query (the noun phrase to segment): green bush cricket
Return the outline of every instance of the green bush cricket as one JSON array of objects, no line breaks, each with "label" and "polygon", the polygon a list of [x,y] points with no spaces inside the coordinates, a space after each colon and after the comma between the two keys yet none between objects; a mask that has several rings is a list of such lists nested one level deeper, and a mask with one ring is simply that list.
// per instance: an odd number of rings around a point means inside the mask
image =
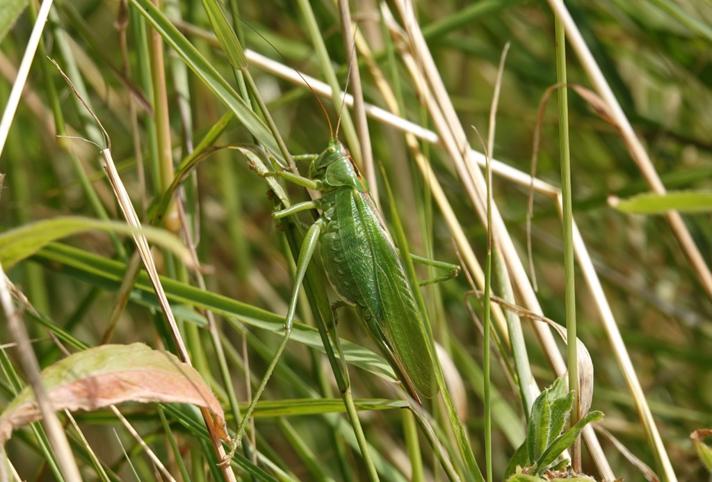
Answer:
[{"label": "green bush cricket", "polygon": [[[311,159],[308,178],[289,171],[281,170],[259,174],[263,176],[274,176],[319,193],[320,198],[299,203],[273,213],[274,219],[283,219],[305,211],[317,210],[320,216],[309,228],[299,249],[294,284],[285,321],[285,334],[252,399],[238,430],[236,439],[239,443],[249,418],[284,350],[290,336],[300,290],[308,266],[318,247],[329,282],[342,302],[354,307],[380,350],[411,397],[418,402],[434,396],[438,390],[431,355],[434,351],[420,326],[424,321],[416,302],[397,249],[359,171],[348,152],[334,134],[325,109],[319,101],[332,133],[328,146],[318,155],[297,157]],[[415,260],[457,272],[459,267],[414,256]]]},{"label": "green bush cricket", "polygon": [[[320,198],[296,204],[272,214],[275,219],[282,219],[305,211],[317,209],[321,215],[309,228],[302,242],[297,262],[295,281],[285,322],[285,337],[272,360],[275,365],[284,348],[292,327],[298,295],[308,264],[318,248],[330,283],[341,300],[356,309],[372,337],[412,397],[417,400],[431,397],[437,392],[426,340],[417,324],[423,322],[415,301],[397,250],[385,225],[367,190],[362,178],[344,146],[338,141],[332,139],[324,151],[313,159],[309,170],[310,178],[302,177],[285,170],[266,174],[276,176],[322,194]],[[265,378],[255,394],[257,398],[273,367],[270,366]]]},{"label": "green bush cricket", "polygon": [[308,201],[275,213],[277,219],[305,210],[318,208],[322,215],[309,230],[320,240],[320,252],[329,281],[342,301],[355,307],[369,332],[412,396],[418,400],[420,395],[429,398],[435,394],[435,381],[431,363],[428,358],[427,341],[422,335],[418,325],[422,320],[393,241],[369,195],[362,179],[345,148],[340,142],[332,140],[327,148],[311,163],[310,172],[312,179],[300,178],[284,171],[282,177],[308,188],[321,192],[322,197],[315,201]]}]

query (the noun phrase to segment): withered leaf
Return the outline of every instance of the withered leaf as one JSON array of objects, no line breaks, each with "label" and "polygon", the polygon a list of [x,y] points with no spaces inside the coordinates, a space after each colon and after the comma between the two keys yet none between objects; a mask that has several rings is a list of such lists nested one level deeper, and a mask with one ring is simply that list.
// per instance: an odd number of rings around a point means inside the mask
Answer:
[{"label": "withered leaf", "polygon": [[[223,410],[215,396],[196,370],[169,353],[152,349],[141,342],[128,345],[104,345],[73,354],[44,369],[41,374],[42,381],[55,410],[93,410],[128,401],[145,403],[156,402],[169,402],[193,404],[208,409],[213,415],[212,419],[217,433],[227,439]],[[13,430],[41,418],[31,387],[25,387],[0,415],[0,444],[4,444],[10,437]]]}]

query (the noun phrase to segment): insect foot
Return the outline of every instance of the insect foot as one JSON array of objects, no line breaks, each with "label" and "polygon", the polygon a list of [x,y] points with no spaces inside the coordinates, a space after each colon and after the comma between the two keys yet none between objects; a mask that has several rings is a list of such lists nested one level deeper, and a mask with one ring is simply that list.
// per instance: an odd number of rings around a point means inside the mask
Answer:
[{"label": "insect foot", "polygon": [[284,170],[278,170],[274,171],[269,171],[257,172],[257,174],[261,177],[267,178],[268,177],[279,177],[283,171]]}]

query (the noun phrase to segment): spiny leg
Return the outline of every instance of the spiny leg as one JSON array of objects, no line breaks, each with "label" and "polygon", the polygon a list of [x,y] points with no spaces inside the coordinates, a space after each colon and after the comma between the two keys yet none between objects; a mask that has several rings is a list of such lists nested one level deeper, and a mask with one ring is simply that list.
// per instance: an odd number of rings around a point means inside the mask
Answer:
[{"label": "spiny leg", "polygon": [[270,171],[259,174],[264,177],[280,177],[285,180],[314,191],[321,190],[322,186],[321,181],[312,179],[284,170],[279,170],[275,171]]},{"label": "spiny leg", "polygon": [[229,454],[227,461],[231,458],[235,451],[239,447],[248,423],[256,407],[258,401],[264,391],[269,380],[280,359],[283,352],[289,340],[291,334],[299,293],[307,268],[316,248],[323,224],[323,220],[317,220],[308,230],[301,245],[296,268],[295,284],[291,296],[287,314],[285,321],[285,334],[258,387],[240,423],[235,439],[234,445]]}]

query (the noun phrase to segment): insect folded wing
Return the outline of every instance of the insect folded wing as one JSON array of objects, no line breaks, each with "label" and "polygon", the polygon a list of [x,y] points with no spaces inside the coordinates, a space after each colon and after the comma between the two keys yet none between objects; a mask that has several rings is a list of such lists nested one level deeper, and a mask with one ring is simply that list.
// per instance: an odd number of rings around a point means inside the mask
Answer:
[{"label": "insect folded wing", "polygon": [[422,325],[423,321],[393,242],[369,196],[362,181],[344,148],[339,143],[332,143],[312,165],[312,170],[325,186],[321,200],[323,216],[326,220],[325,232],[321,239],[321,252],[329,280],[341,298],[356,307],[368,330],[414,398],[431,397],[437,393],[430,346]]}]

